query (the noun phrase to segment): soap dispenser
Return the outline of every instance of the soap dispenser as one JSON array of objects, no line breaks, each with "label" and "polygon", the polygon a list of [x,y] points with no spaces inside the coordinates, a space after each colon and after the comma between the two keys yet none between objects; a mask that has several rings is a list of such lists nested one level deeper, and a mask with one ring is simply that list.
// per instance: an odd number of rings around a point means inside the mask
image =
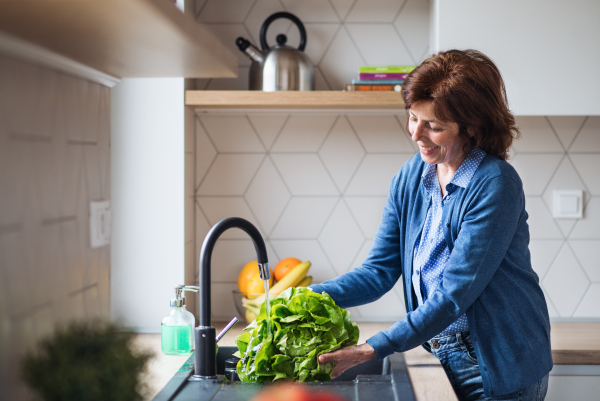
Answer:
[{"label": "soap dispenser", "polygon": [[176,297],[170,301],[170,313],[162,320],[161,327],[161,347],[164,354],[169,355],[176,355],[185,354],[191,352],[194,346],[193,341],[194,337],[193,332],[195,325],[195,319],[193,314],[186,310],[184,291],[189,291],[198,292],[199,287],[194,286],[174,285]]}]

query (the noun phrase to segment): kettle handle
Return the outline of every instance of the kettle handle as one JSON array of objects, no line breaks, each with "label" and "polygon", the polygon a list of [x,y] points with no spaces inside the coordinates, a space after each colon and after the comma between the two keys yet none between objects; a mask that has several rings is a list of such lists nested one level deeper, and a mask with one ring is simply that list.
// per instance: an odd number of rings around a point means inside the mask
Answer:
[{"label": "kettle handle", "polygon": [[304,26],[300,20],[294,15],[288,12],[277,12],[268,17],[264,22],[261,28],[260,35],[260,39],[261,47],[263,52],[268,52],[269,47],[266,41],[266,33],[269,26],[274,20],[282,18],[286,18],[290,20],[295,23],[299,30],[300,34],[300,43],[297,50],[304,51],[306,44],[306,32]]}]

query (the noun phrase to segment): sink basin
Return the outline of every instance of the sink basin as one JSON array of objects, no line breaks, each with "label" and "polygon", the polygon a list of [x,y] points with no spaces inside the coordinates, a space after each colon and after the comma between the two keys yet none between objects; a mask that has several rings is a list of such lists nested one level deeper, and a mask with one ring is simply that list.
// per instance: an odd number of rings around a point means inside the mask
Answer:
[{"label": "sink basin", "polygon": [[[380,361],[375,359],[353,367],[329,382],[306,383],[312,386],[337,393],[349,401],[370,401],[374,399],[404,401],[414,401],[415,399],[407,372],[406,365],[402,354],[396,353]],[[223,382],[225,360],[231,358],[237,347],[224,346],[218,348],[217,359],[217,374],[220,380],[216,381],[196,382],[187,381],[194,371],[194,357],[193,353],[153,401],[165,401],[169,400],[182,401],[192,400],[231,401],[245,401],[249,399],[264,386],[271,385],[267,383]]]}]

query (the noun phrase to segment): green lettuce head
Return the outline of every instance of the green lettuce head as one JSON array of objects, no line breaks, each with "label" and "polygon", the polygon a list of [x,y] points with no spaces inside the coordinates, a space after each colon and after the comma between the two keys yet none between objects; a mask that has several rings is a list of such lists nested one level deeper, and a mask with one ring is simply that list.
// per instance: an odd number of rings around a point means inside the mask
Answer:
[{"label": "green lettuce head", "polygon": [[[359,337],[359,331],[357,325],[349,320],[350,313],[337,306],[328,293],[318,294],[306,288],[297,288],[291,287],[271,301],[270,316],[267,316],[265,303],[262,304],[258,317],[235,339],[239,350],[235,355],[241,358],[237,366],[237,372],[242,382],[268,382],[284,379],[300,381],[330,381],[334,363],[319,364],[317,356],[350,345],[356,345]],[[267,321],[272,326],[269,334]]]}]

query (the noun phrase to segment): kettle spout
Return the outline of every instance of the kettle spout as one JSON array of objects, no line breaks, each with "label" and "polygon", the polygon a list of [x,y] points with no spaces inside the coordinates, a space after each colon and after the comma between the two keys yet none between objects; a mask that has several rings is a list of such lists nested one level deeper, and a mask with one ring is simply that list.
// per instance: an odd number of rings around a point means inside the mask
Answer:
[{"label": "kettle spout", "polygon": [[251,60],[260,64],[264,63],[264,54],[247,40],[242,37],[238,37],[236,40],[236,44],[240,50],[246,54]]}]

